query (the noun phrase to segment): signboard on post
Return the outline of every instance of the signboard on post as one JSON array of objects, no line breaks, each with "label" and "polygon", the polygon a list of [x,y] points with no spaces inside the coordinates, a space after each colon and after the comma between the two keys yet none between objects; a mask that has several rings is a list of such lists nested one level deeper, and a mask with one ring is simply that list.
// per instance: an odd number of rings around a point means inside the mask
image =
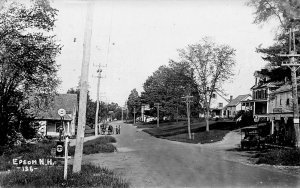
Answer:
[{"label": "signboard on post", "polygon": [[[67,174],[68,156],[68,140],[69,132],[68,132],[66,137],[65,139],[65,143],[61,141],[61,136],[62,132],[63,128],[63,121],[64,117],[66,114],[66,110],[64,109],[59,109],[58,112],[58,114],[61,118],[61,127],[62,129],[60,129],[59,141],[57,143],[56,151],[56,155],[62,157],[64,156],[64,161],[65,159],[64,166],[64,179],[67,180]],[[69,131],[69,129],[67,130]],[[65,145],[65,149],[64,147]]]},{"label": "signboard on post", "polygon": [[66,110],[64,109],[59,109],[58,111],[58,115],[61,116],[61,117],[66,115]]},{"label": "signboard on post", "polygon": [[282,108],[274,108],[273,111],[273,113],[282,113],[283,112]]},{"label": "signboard on post", "polygon": [[65,142],[59,141],[58,140],[56,147],[56,156],[59,157],[63,157],[64,155],[63,151],[64,143]]}]

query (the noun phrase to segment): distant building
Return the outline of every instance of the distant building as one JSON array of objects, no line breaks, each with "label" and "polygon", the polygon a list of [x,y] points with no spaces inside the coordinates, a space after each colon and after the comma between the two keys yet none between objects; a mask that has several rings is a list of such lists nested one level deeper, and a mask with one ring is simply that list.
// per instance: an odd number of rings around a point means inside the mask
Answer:
[{"label": "distant building", "polygon": [[[64,131],[67,131],[69,126],[71,136],[72,135],[75,135],[75,129],[76,113],[78,109],[77,94],[59,94],[54,97],[54,101],[53,106],[49,108],[46,112],[41,113],[35,118],[40,125],[40,127],[39,131],[44,133],[43,134],[43,135],[54,136],[59,136],[59,127],[63,124]],[[58,110],[61,109],[65,109],[67,114],[63,116],[63,120],[61,122],[61,118],[58,114]]]},{"label": "distant building", "polygon": [[233,99],[231,99],[229,103],[224,107],[225,115],[228,118],[234,118],[238,111],[243,110],[249,109],[248,108],[248,106],[244,105],[243,105],[242,101],[247,101],[252,99],[252,96],[250,94],[246,94],[244,95],[240,95]]},{"label": "distant building", "polygon": [[[225,113],[224,111],[224,107],[228,104],[229,100],[230,99],[226,99],[223,95],[218,92],[214,92],[212,95],[212,97],[210,107],[210,116],[212,117],[216,117],[216,116],[220,117],[224,117]],[[204,117],[204,114],[201,114],[198,116],[203,117]]]}]

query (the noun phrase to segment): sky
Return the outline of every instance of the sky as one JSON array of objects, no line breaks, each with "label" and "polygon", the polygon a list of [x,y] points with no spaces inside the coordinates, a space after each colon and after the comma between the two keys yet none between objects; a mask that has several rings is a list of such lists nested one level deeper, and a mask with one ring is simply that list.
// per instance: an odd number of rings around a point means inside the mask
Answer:
[{"label": "sky", "polygon": [[[168,65],[169,59],[178,60],[178,49],[184,48],[189,44],[197,43],[206,36],[211,37],[217,44],[227,44],[236,50],[236,65],[234,69],[235,75],[232,80],[224,84],[223,88],[229,96],[235,97],[241,94],[248,94],[254,83],[254,71],[263,68],[266,63],[261,59],[261,55],[254,51],[260,45],[267,47],[274,43],[274,38],[278,22],[274,21],[261,26],[252,23],[254,19],[253,8],[245,6],[246,1],[238,0],[123,0],[95,0],[94,4],[90,66],[89,71],[89,90],[92,99],[96,100],[97,84],[97,70],[100,65],[103,70],[102,74],[103,78],[100,81],[100,100],[107,102],[115,102],[123,106],[132,89],[136,88],[138,92],[143,91],[143,84],[149,76],[162,65]],[[57,58],[57,63],[61,66],[58,75],[62,81],[58,91],[63,94],[70,88],[78,86],[81,70],[84,32],[87,6],[85,0],[52,0],[51,3],[53,7],[59,10],[56,25],[54,32],[59,43],[63,45],[61,53]]]}]

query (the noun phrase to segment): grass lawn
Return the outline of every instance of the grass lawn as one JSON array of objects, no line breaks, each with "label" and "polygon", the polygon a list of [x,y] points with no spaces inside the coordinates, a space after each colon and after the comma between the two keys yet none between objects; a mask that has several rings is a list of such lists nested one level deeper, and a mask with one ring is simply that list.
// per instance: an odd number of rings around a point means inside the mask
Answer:
[{"label": "grass lawn", "polygon": [[[51,149],[56,146],[56,141],[52,140],[46,140],[35,144],[24,144],[20,146],[16,146],[15,148],[11,149],[6,148],[0,157],[0,171],[11,169],[13,165],[12,163],[12,159],[17,158],[28,160],[31,159],[36,159],[47,158],[51,157]],[[116,147],[112,144],[116,142],[115,138],[111,136],[106,136],[102,137],[99,137],[96,139],[85,142],[83,148],[83,154],[104,153],[112,152],[116,151]],[[75,150],[75,146],[73,146],[69,148],[69,153],[70,155],[74,155]]]},{"label": "grass lawn", "polygon": [[9,172],[11,173],[4,174],[0,176],[0,185],[6,187],[103,187],[128,188],[130,183],[117,176],[112,171],[105,168],[96,167],[91,165],[83,165],[80,173],[72,173],[72,166],[69,166],[68,171],[68,176],[67,180],[64,180],[63,172],[63,168],[59,166],[48,167],[40,168],[32,172],[14,171]]},{"label": "grass lawn", "polygon": [[[24,172],[13,168],[12,159],[16,158],[29,161],[32,160],[37,160],[43,158],[51,158],[51,150],[57,143],[53,140],[46,140],[36,144],[26,144],[10,149],[6,148],[0,157],[0,171],[12,170],[8,173],[0,173],[0,187],[19,187],[23,186],[28,187],[129,187],[129,183],[119,177],[115,176],[113,172],[107,169],[83,164],[81,174],[71,174],[72,166],[69,167],[68,178],[67,182],[63,178],[63,168],[62,163],[56,163],[59,165],[49,166],[42,166],[32,171]],[[112,152],[116,151],[116,147],[111,144],[117,141],[113,136],[104,136],[84,143],[83,152],[84,154],[88,154],[104,152]],[[74,154],[75,148],[74,146],[69,149],[70,154]]]},{"label": "grass lawn", "polygon": [[[111,143],[115,143],[116,141],[117,140],[113,137],[111,136],[102,136],[92,140],[91,140],[84,142],[83,150],[83,154],[89,155],[87,154],[102,153],[108,153],[113,152],[117,150],[115,146]],[[75,146],[73,146],[69,148],[69,154],[73,156],[75,152]]]},{"label": "grass lawn", "polygon": [[300,150],[298,149],[271,149],[273,150],[262,151],[253,156],[253,158],[257,158],[256,164],[265,164],[276,165],[295,166],[300,166]]},{"label": "grass lawn", "polygon": [[225,135],[230,131],[228,130],[212,130],[208,132],[205,132],[207,131],[194,133],[194,139],[190,140],[188,134],[189,133],[187,133],[176,135],[165,137],[166,139],[175,141],[191,143],[200,143],[204,144],[207,143],[211,143],[219,141],[221,141]]},{"label": "grass lawn", "polygon": [[194,120],[191,124],[191,132],[194,133],[194,140],[188,140],[188,130],[186,121],[174,122],[161,123],[159,128],[156,127],[142,130],[155,137],[167,139],[175,141],[185,142],[192,143],[207,143],[216,142],[222,140],[225,135],[230,131],[238,128],[235,122],[228,120],[210,121],[210,131],[206,133],[206,122],[202,120],[203,121],[199,121]]}]

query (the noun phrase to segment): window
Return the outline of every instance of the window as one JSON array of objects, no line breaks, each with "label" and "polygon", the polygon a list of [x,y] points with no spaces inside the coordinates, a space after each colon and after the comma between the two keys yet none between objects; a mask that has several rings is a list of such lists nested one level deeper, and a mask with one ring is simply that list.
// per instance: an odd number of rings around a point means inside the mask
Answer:
[{"label": "window", "polygon": [[212,98],[216,99],[214,98],[216,98],[216,94],[213,93],[212,96]]},{"label": "window", "polygon": [[286,100],[286,104],[288,107],[290,103],[289,98]]},{"label": "window", "polygon": [[280,105],[282,105],[282,99],[280,97],[279,104]]},{"label": "window", "polygon": [[267,92],[267,90],[263,91],[265,92],[265,98],[267,98],[268,97]]},{"label": "window", "polygon": [[219,103],[219,107],[223,108],[221,107],[223,107],[223,103]]},{"label": "window", "polygon": [[59,128],[61,127],[61,122],[56,122],[55,125],[56,128],[56,132],[59,132]]}]

